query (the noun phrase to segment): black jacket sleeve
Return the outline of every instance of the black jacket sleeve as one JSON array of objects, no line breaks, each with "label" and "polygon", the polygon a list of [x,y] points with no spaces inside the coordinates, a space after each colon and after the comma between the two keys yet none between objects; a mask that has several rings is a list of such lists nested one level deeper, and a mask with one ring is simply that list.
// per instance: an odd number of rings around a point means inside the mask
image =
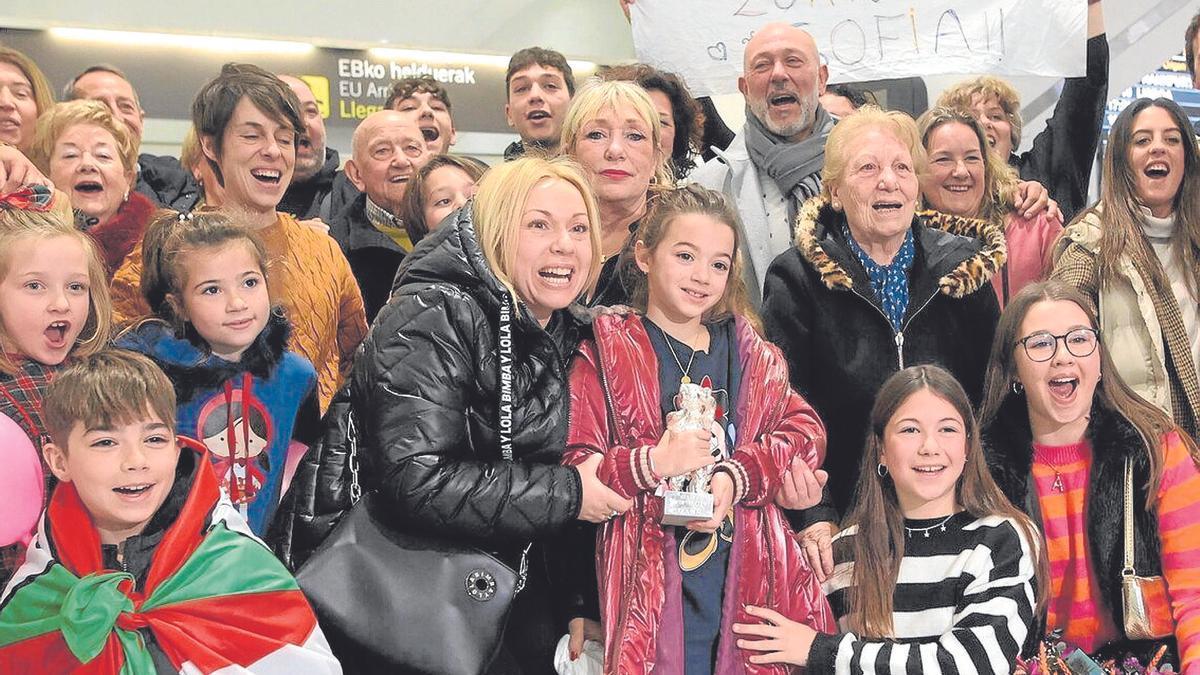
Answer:
[{"label": "black jacket sleeve", "polygon": [[987,283],[973,293],[959,300],[963,324],[969,328],[970,336],[961,347],[965,363],[962,372],[956,374],[976,411],[982,403],[985,378],[990,359],[990,354],[1000,312],[998,300],[991,284]]},{"label": "black jacket sleeve", "polygon": [[[762,316],[767,339],[780,348],[787,362],[791,386],[815,407],[811,394],[812,372],[810,357],[812,353],[812,314],[814,309],[808,301],[809,293],[805,283],[804,264],[798,251],[793,248],[778,256],[768,270],[764,285],[764,298]],[[784,510],[784,513],[794,530],[802,530],[818,522],[839,522],[838,514],[829,491],[824,489],[820,505],[801,511]]]},{"label": "black jacket sleeve", "polygon": [[503,460],[499,447],[489,447],[472,436],[469,416],[480,386],[477,375],[479,340],[491,340],[492,331],[477,303],[468,294],[449,286],[435,285],[393,300],[379,315],[354,369],[353,404],[363,426],[364,482],[378,492],[398,527],[504,548],[556,532],[578,516],[582,487],[576,469],[555,464],[536,464]]},{"label": "black jacket sleeve", "polygon": [[564,530],[562,534],[546,546],[548,574],[557,621],[563,625],[576,618],[584,618],[600,621],[600,616],[596,553],[597,525],[583,521],[576,521]]},{"label": "black jacket sleeve", "polygon": [[[333,398],[323,419],[305,426],[304,436],[315,431],[315,437],[298,465],[290,486],[283,498],[265,539],[285,566],[293,572],[302,566],[352,506],[352,485],[356,479],[350,456],[355,450],[349,387],[344,387]],[[310,396],[312,408],[316,408],[315,396]],[[310,404],[306,403],[301,410],[302,416]],[[302,423],[298,417],[297,428]]]},{"label": "black jacket sleeve", "polygon": [[1065,79],[1061,95],[1046,128],[1035,137],[1031,149],[1018,158],[1017,167],[1021,178],[1042,183],[1059,205],[1067,223],[1086,206],[1089,178],[1098,146],[1106,103],[1108,98],[1109,48],[1105,34],[1087,40],[1087,71],[1085,76]]}]

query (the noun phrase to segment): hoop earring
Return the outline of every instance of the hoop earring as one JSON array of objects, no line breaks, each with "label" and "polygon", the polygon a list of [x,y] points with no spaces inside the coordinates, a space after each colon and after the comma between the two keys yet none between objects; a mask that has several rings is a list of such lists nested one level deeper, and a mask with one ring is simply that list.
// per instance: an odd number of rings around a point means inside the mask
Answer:
[{"label": "hoop earring", "polygon": [[1024,386],[1018,381],[1013,381],[1011,385],[1011,389],[1013,393],[1017,395],[1021,395],[1024,391]]},{"label": "hoop earring", "polygon": [[888,469],[883,463],[879,463],[876,468],[876,472],[879,477],[883,478],[887,477],[888,473]]}]

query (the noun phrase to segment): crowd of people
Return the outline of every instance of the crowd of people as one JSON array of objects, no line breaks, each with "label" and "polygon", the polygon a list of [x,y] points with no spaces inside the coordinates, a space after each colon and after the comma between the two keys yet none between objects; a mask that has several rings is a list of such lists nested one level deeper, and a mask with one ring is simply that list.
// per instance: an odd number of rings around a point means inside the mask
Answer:
[{"label": "crowd of people", "polygon": [[[733,134],[677,75],[642,64],[613,66],[580,83],[562,54],[533,46],[511,56],[502,113],[519,136],[495,167],[452,151],[457,136],[449,93],[429,77],[396,81],[383,108],[360,121],[346,162],[328,144],[319,104],[303,78],[230,62],[196,93],[180,159],[140,154],[143,116],[135,86],[116,65],[94,64],[65,85],[60,98],[28,56],[0,46],[0,531],[0,672],[611,673],[931,673],[1200,672],[1200,196],[1200,152],[1190,119],[1171,99],[1137,99],[1116,117],[1103,155],[1099,202],[1086,198],[1108,91],[1108,46],[1100,1],[1090,3],[1086,76],[1068,79],[1048,124],[1019,155],[1023,128],[1017,90],[992,75],[955,84],[919,117],[883,109],[852,86],[829,87],[813,36],[790,24],[763,25],[744,46],[745,126]],[[1197,15],[1185,33],[1188,64],[1200,88]]]}]

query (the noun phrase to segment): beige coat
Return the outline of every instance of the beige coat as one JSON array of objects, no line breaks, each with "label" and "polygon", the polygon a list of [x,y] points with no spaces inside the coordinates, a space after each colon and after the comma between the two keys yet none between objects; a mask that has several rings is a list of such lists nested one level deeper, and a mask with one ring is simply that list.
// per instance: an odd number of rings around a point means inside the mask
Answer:
[{"label": "beige coat", "polygon": [[[1187,346],[1187,338],[1174,297],[1155,299],[1153,291],[1128,257],[1121,257],[1117,278],[1099,281],[1097,265],[1102,229],[1102,213],[1098,206],[1067,228],[1054,246],[1052,278],[1064,281],[1087,293],[1098,305],[1102,338],[1122,379],[1139,395],[1173,417],[1176,422],[1193,434],[1200,397],[1200,390],[1189,349],[1176,349],[1180,345]],[[1173,386],[1166,365],[1169,349],[1180,381]]]}]

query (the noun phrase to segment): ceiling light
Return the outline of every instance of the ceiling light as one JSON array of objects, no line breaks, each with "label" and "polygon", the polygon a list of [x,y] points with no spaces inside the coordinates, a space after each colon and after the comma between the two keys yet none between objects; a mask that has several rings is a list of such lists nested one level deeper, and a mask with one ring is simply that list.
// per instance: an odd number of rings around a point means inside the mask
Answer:
[{"label": "ceiling light", "polygon": [[[421,61],[435,63],[460,64],[493,66],[506,68],[512,55],[417,50],[385,47],[376,47],[368,50],[371,56],[380,59]],[[568,60],[569,67],[577,71],[591,71],[596,69],[596,64],[590,61],[574,60]]]},{"label": "ceiling light", "polygon": [[239,53],[253,52],[257,53],[302,54],[314,50],[313,44],[292,41],[253,39],[232,37],[104,30],[94,29],[55,27],[48,30],[53,37],[74,40],[114,43],[126,46],[179,47],[220,52]]}]

